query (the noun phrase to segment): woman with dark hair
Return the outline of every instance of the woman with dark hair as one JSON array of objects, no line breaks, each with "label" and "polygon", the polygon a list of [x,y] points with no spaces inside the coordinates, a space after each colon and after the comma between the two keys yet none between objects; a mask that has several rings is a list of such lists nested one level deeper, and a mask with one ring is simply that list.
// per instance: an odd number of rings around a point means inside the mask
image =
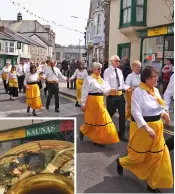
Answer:
[{"label": "woman with dark hair", "polygon": [[158,89],[155,87],[157,83],[157,72],[152,66],[147,66],[143,71],[141,75],[141,82],[140,86],[135,89],[132,95],[131,106],[131,115],[130,132],[130,138],[128,146],[128,155],[124,157],[117,159],[117,169],[119,176],[123,175],[123,168],[127,169],[134,173],[138,178],[142,180],[146,180],[147,184],[147,189],[152,192],[159,194],[160,190],[156,188],[173,188],[173,182],[172,167],[169,152],[164,140],[163,131],[163,123],[161,119],[162,117],[166,123],[170,122],[169,114],[164,110],[165,104],[159,93]]},{"label": "woman with dark hair", "polygon": [[[38,75],[37,70],[35,65],[31,65],[30,68],[30,73],[26,75],[24,82],[25,88],[26,86],[26,102],[28,106],[27,109],[28,114],[30,111],[30,106],[33,110],[33,115],[36,116],[38,115],[35,112],[36,109],[41,109],[42,107],[42,105],[38,83],[40,80]],[[45,77],[41,78],[44,79],[44,78]]]},{"label": "woman with dark hair", "polygon": [[72,76],[69,81],[70,81],[70,82],[76,78],[76,83],[77,97],[77,101],[75,105],[77,107],[81,107],[80,103],[81,97],[82,86],[85,78],[88,76],[87,70],[84,68],[84,62],[80,62],[79,67],[79,68],[75,70],[75,72]]},{"label": "woman with dark hair", "polygon": [[16,67],[14,66],[12,66],[11,70],[8,74],[6,82],[8,85],[9,94],[10,96],[10,100],[13,100],[14,101],[16,96],[17,98],[18,96],[18,80],[16,71]]}]

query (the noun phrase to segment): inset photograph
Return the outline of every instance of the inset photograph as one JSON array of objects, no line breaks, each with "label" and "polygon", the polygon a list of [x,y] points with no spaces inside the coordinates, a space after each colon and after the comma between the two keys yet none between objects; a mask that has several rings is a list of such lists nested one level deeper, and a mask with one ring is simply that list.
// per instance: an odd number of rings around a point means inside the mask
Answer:
[{"label": "inset photograph", "polygon": [[59,194],[57,193],[66,194],[74,194],[74,129],[75,121],[70,119],[71,120],[0,120],[0,190],[0,194]]}]

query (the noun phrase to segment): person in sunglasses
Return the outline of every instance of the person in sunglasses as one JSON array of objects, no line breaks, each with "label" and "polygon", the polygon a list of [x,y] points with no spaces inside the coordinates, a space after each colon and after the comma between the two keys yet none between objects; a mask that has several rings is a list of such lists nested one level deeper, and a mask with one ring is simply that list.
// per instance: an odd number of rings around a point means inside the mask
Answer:
[{"label": "person in sunglasses", "polygon": [[104,95],[107,95],[116,91],[113,89],[101,78],[100,73],[101,75],[102,64],[94,62],[92,65],[92,74],[89,76],[85,78],[82,88],[81,105],[81,109],[84,113],[85,123],[81,126],[80,131],[79,137],[82,142],[85,134],[87,136],[95,143],[95,145],[103,146],[103,144],[111,144],[119,142],[117,131],[113,122],[104,104]]},{"label": "person in sunglasses", "polygon": [[119,68],[120,64],[120,58],[116,55],[115,55],[111,57],[111,62],[112,66],[109,67],[105,70],[104,75],[104,80],[109,84],[111,88],[115,88],[116,92],[112,94],[107,97],[107,109],[111,117],[116,113],[116,109],[118,109],[119,113],[119,139],[125,142],[129,141],[125,138],[125,99],[123,94],[123,90],[131,91],[132,89],[131,87],[126,85],[124,81],[123,73],[122,72]]}]

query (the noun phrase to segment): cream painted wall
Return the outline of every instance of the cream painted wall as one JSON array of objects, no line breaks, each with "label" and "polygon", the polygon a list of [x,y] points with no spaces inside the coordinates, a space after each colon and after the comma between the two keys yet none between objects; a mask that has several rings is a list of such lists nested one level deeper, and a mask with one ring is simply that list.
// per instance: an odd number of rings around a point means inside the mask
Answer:
[{"label": "cream painted wall", "polygon": [[165,16],[168,17],[169,13],[168,7],[165,5],[164,4],[163,0],[148,0],[147,3],[147,27],[151,27],[165,24],[169,23],[167,19],[166,20]]},{"label": "cream painted wall", "polygon": [[109,57],[113,55],[117,54],[117,44],[126,43],[130,42],[130,41],[127,36],[124,35],[120,33],[119,28],[118,30],[119,25],[120,15],[120,0],[111,0],[111,4],[110,21],[110,25],[109,42]]}]

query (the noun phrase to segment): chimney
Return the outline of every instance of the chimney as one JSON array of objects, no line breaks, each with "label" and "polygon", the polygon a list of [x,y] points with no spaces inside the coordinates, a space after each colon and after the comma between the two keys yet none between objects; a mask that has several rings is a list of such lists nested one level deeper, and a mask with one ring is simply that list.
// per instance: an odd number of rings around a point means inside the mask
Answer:
[{"label": "chimney", "polygon": [[2,25],[0,25],[0,32],[5,32],[5,28],[4,24]]},{"label": "chimney", "polygon": [[22,21],[22,14],[19,12],[17,16],[17,20],[18,22]]}]

